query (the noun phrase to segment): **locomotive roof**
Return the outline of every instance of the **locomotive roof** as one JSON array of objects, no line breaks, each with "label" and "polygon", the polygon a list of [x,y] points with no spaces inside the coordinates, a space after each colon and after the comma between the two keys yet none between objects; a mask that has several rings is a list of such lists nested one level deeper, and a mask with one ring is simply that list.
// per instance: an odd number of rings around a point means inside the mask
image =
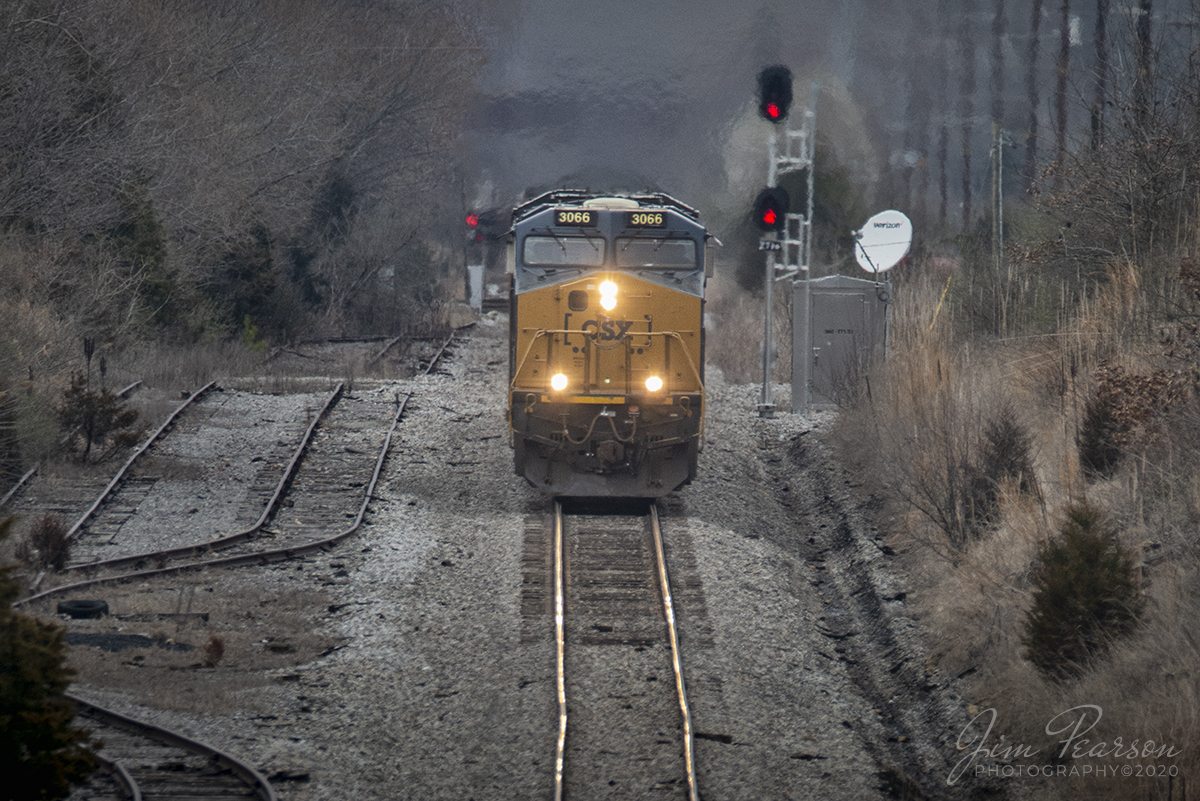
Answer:
[{"label": "locomotive roof", "polygon": [[582,207],[590,201],[605,199],[632,201],[639,207],[668,208],[679,212],[694,221],[699,220],[699,211],[664,193],[615,193],[603,194],[578,190],[559,189],[547,192],[516,207],[513,212],[513,220],[514,224],[532,215],[549,208],[572,206]]}]

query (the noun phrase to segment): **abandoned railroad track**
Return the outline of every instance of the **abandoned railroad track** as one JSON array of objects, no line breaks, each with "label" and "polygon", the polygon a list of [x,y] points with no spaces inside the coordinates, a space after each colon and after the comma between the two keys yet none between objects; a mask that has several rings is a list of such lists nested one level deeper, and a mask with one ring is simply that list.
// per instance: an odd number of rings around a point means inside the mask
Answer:
[{"label": "abandoned railroad track", "polygon": [[254,767],[231,755],[179,733],[132,718],[70,695],[77,708],[80,719],[103,744],[98,753],[103,767],[87,785],[77,789],[71,796],[71,801],[217,801],[252,798],[262,801],[279,801],[276,791],[269,781]]}]

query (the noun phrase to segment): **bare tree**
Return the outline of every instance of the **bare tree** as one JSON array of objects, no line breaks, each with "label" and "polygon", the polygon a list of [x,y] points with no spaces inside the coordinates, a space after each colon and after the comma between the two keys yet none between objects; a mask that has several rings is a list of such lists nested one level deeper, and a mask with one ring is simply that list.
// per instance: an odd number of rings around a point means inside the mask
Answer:
[{"label": "bare tree", "polygon": [[939,0],[938,17],[942,22],[939,39],[939,55],[937,73],[937,96],[943,99],[939,116],[937,140],[937,157],[939,165],[939,208],[938,219],[940,228],[945,228],[948,222],[949,166],[949,144],[950,140],[949,111],[945,99],[951,97],[948,89],[950,64],[950,36],[949,21],[951,17],[949,0]]},{"label": "bare tree", "polygon": [[1002,125],[1004,116],[1005,42],[1008,24],[1004,0],[994,0],[992,25],[991,78],[990,84],[991,98],[991,119],[994,125]]},{"label": "bare tree", "polygon": [[[1067,94],[1069,77],[1070,55],[1070,29],[1071,25],[1070,0],[1062,0],[1060,7],[1059,49],[1056,64],[1055,112],[1056,134],[1056,162],[1061,165],[1065,163],[1067,151],[1068,109]],[[1056,173],[1056,184],[1058,184],[1061,173]]]},{"label": "bare tree", "polygon": [[1103,141],[1104,114],[1107,97],[1106,87],[1109,69],[1107,24],[1110,0],[1097,0],[1094,41],[1095,55],[1095,69],[1093,100],[1091,110],[1091,134],[1090,145],[1093,150],[1099,148]]},{"label": "bare tree", "polygon": [[1032,188],[1037,175],[1037,154],[1040,96],[1038,74],[1038,66],[1040,54],[1040,26],[1043,13],[1043,0],[1032,0],[1032,9],[1027,56],[1026,91],[1029,108],[1029,118],[1025,141],[1025,155],[1023,173],[1027,188]]},{"label": "bare tree", "polygon": [[975,46],[970,21],[974,8],[973,0],[964,0],[960,15],[958,34],[958,44],[960,59],[960,115],[962,158],[962,231],[969,231],[972,221],[972,176],[971,172],[974,105],[974,94],[976,90],[975,65]]},{"label": "bare tree", "polygon": [[1134,118],[1139,129],[1145,129],[1153,110],[1151,100],[1154,82],[1154,54],[1152,40],[1152,0],[1139,0],[1136,17],[1134,51],[1136,66],[1136,73],[1133,94]]}]

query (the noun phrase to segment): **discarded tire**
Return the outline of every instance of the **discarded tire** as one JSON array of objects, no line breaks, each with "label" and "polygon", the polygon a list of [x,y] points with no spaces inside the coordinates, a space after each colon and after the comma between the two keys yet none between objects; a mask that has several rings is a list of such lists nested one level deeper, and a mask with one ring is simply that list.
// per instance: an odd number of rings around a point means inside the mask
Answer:
[{"label": "discarded tire", "polygon": [[97,600],[70,600],[57,603],[57,614],[64,614],[74,618],[99,618],[108,613],[109,609],[108,605],[105,601]]}]

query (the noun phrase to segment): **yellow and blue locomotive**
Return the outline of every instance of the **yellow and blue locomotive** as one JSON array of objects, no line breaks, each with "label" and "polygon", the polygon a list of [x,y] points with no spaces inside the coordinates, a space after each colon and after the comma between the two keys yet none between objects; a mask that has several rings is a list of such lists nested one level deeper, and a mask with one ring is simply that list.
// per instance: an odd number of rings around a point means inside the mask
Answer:
[{"label": "yellow and blue locomotive", "polygon": [[509,424],[517,474],[554,496],[660,497],[694,478],[703,438],[705,404],[703,307],[706,279],[710,272],[709,232],[698,222],[699,212],[664,194],[603,196],[577,191],[548,192],[514,209],[508,244],[508,270],[511,275]]}]

